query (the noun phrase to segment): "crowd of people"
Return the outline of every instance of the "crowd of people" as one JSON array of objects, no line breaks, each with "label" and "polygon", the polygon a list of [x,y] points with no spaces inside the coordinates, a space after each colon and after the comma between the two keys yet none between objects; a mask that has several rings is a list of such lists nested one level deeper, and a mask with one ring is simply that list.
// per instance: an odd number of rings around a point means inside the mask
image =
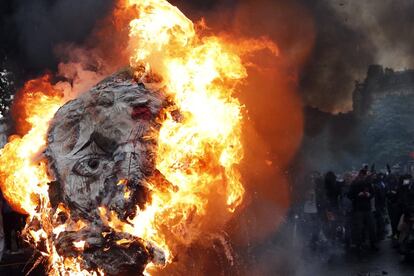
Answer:
[{"label": "crowd of people", "polygon": [[354,250],[358,252],[378,251],[380,242],[388,236],[393,242],[393,246],[398,249],[400,253],[407,257],[414,252],[414,248],[411,235],[414,227],[414,181],[411,174],[400,174],[391,170],[390,166],[383,172],[376,172],[375,168],[364,165],[358,172],[346,172],[341,176],[337,176],[334,172],[330,171],[323,175],[318,172],[311,173],[307,180],[309,188],[302,205],[299,217],[305,237],[311,249],[316,249],[322,242],[341,243],[348,250]]},{"label": "crowd of people", "polygon": [[[411,174],[402,174],[395,172],[387,165],[387,169],[383,172],[377,172],[374,167],[364,166],[358,171],[353,171],[338,175],[331,171],[324,174],[313,172],[306,178],[306,193],[296,217],[299,221],[300,228],[308,245],[311,250],[316,250],[328,244],[336,246],[341,245],[348,250],[354,250],[360,253],[368,251],[375,252],[379,250],[378,244],[388,236],[393,242],[393,246],[402,254],[407,257],[414,257],[414,180]],[[21,251],[22,244],[19,238],[19,233],[24,225],[24,216],[14,213],[0,193],[0,262],[4,252],[11,254]]]}]

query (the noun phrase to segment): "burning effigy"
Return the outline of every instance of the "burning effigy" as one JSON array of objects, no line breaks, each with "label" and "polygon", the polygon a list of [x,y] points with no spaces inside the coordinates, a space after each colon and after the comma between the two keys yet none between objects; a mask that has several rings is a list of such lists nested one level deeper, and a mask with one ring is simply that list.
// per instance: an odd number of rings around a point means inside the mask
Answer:
[{"label": "burning effigy", "polygon": [[119,1],[133,18],[128,24],[129,36],[128,45],[129,67],[112,73],[88,90],[76,95],[69,95],[47,75],[26,83],[16,104],[23,115],[18,122],[23,134],[10,137],[0,156],[0,177],[3,194],[14,209],[28,215],[24,237],[48,262],[49,275],[111,275],[155,273],[172,263],[179,250],[214,231],[214,225],[220,225],[229,218],[243,202],[244,190],[238,166],[243,157],[242,132],[243,108],[234,94],[247,72],[242,57],[256,50],[267,49],[277,55],[277,46],[266,39],[232,41],[227,37],[199,34],[198,28],[175,7],[164,0]]},{"label": "burning effigy", "polygon": [[[143,85],[134,81],[132,72],[125,70],[102,81],[96,86],[76,99],[68,102],[56,112],[49,129],[46,153],[49,169],[56,181],[49,185],[49,197],[52,209],[57,210],[51,215],[58,219],[52,224],[66,223],[67,220],[81,222],[83,227],[77,229],[65,228],[54,241],[57,250],[60,255],[68,257],[82,257],[84,267],[89,271],[99,267],[106,273],[115,275],[129,271],[142,273],[148,261],[165,265],[165,257],[163,252],[150,242],[145,241],[126,233],[114,231],[107,223],[109,211],[114,213],[119,219],[125,222],[136,215],[137,209],[143,210],[150,197],[149,188],[145,178],[155,175],[155,133],[160,125],[156,120],[163,106],[163,98],[161,94],[147,90]],[[163,183],[169,183],[166,179]],[[65,207],[69,213],[65,213]]]}]

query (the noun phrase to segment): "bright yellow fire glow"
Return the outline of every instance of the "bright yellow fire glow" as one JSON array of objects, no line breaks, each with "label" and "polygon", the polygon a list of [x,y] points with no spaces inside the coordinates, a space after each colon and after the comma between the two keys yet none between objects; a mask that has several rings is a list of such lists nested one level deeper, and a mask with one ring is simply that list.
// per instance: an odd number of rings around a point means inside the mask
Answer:
[{"label": "bright yellow fire glow", "polygon": [[[268,49],[277,54],[277,46],[266,40],[249,40],[239,44],[218,36],[199,34],[194,24],[180,10],[164,0],[119,0],[121,6],[139,16],[130,22],[129,42],[130,66],[135,69],[136,77],[150,87],[162,90],[176,106],[164,109],[165,117],[157,137],[156,167],[165,179],[154,177],[148,180],[148,186],[151,190],[151,200],[143,210],[138,210],[137,215],[127,223],[120,221],[113,212],[108,212],[104,206],[100,208],[102,221],[117,231],[129,233],[161,248],[166,254],[167,262],[171,262],[179,245],[188,245],[203,234],[203,227],[215,211],[224,217],[229,216],[241,205],[245,192],[237,166],[243,158],[242,133],[243,107],[234,95],[238,86],[248,75],[242,59],[243,54],[262,49]],[[101,270],[87,271],[82,268],[80,258],[66,258],[58,254],[50,235],[57,236],[64,231],[70,229],[75,231],[84,228],[85,222],[73,221],[60,225],[53,223],[48,195],[48,183],[52,180],[48,174],[46,161],[41,154],[46,145],[46,136],[50,121],[58,108],[65,103],[61,93],[50,84],[47,76],[27,83],[23,93],[29,96],[21,102],[27,111],[24,119],[29,129],[23,137],[13,137],[0,153],[0,180],[3,193],[14,209],[29,215],[29,221],[42,221],[42,227],[39,231],[28,230],[28,240],[37,246],[42,240],[48,240],[41,254],[49,259],[51,275],[103,275]],[[73,244],[76,250],[84,250],[85,241],[78,241]],[[160,268],[151,263],[147,266],[146,273],[150,274]],[[58,211],[69,216],[69,210],[60,205]],[[128,244],[129,240],[119,240],[118,244]],[[125,185],[125,180],[120,179],[118,185]],[[115,16],[122,16],[123,12],[115,12]]]},{"label": "bright yellow fire glow", "polygon": [[63,100],[60,91],[55,91],[53,87],[49,84],[49,78],[47,75],[36,80],[29,81],[23,89],[25,98],[21,100],[25,102],[24,106],[28,115],[25,121],[30,127],[28,133],[21,137],[16,135],[11,137],[8,144],[0,151],[0,183],[4,195],[13,208],[22,213],[31,214],[36,213],[36,208],[47,195],[48,188],[47,184],[50,180],[47,171],[46,162],[39,157],[46,144],[46,133],[49,126],[49,122],[53,117],[58,108],[63,104]]}]

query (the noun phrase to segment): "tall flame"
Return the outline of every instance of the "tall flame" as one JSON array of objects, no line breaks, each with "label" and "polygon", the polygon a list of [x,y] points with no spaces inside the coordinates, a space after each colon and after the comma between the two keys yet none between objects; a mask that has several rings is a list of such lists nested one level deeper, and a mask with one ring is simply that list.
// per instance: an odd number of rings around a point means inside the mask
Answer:
[{"label": "tall flame", "polygon": [[247,71],[239,54],[266,48],[276,54],[277,46],[266,40],[250,40],[249,44],[243,43],[241,48],[223,38],[215,36],[202,36],[198,34],[193,23],[175,7],[164,0],[128,0],[126,6],[136,10],[140,17],[130,22],[130,38],[129,49],[131,53],[130,63],[133,68],[145,68],[145,73],[154,73],[162,77],[161,88],[172,98],[182,115],[179,121],[169,112],[159,133],[156,167],[174,187],[167,191],[160,189],[156,179],[149,184],[153,189],[152,202],[132,220],[133,227],[123,225],[122,231],[126,231],[157,244],[173,256],[175,242],[188,244],[198,237],[205,217],[212,202],[217,202],[217,197],[223,198],[223,205],[214,206],[224,212],[232,213],[242,202],[244,190],[237,167],[243,156],[243,148],[241,143],[242,123],[242,107],[239,101],[233,96],[240,81],[247,77]]},{"label": "tall flame", "polygon": [[[132,234],[163,249],[170,263],[180,245],[188,245],[199,237],[214,212],[220,212],[219,217],[229,217],[242,202],[245,192],[237,166],[243,158],[242,133],[243,107],[234,95],[241,81],[247,77],[247,71],[242,56],[261,49],[268,49],[277,55],[277,46],[264,39],[233,42],[227,38],[211,35],[202,35],[199,31],[203,24],[197,28],[180,10],[164,0],[120,0],[118,9],[114,11],[114,17],[138,17],[129,22],[129,44],[130,64],[136,71],[136,75],[147,85],[154,85],[165,92],[175,105],[174,110],[166,108],[165,117],[158,135],[158,146],[156,154],[156,167],[161,174],[147,181],[152,192],[151,201],[128,223],[121,222],[115,215],[104,208],[100,208],[103,221],[115,230]],[[0,153],[0,182],[3,193],[14,209],[29,214],[29,220],[40,219],[44,228],[37,232],[29,231],[30,241],[37,245],[41,238],[49,241],[43,255],[49,258],[51,274],[99,275],[102,271],[83,271],[80,259],[65,258],[57,254],[51,235],[57,235],[69,227],[76,230],[83,227],[80,221],[62,225],[54,225],[49,215],[50,207],[47,189],[50,181],[45,160],[40,155],[46,144],[46,136],[49,123],[57,109],[65,103],[61,92],[49,83],[49,76],[38,79],[28,82],[22,90],[23,98],[20,105],[25,110],[23,118],[17,122],[25,128],[23,137],[14,136]],[[146,76],[159,76],[157,83],[146,83]],[[73,245],[80,251],[86,245],[82,240]],[[152,264],[148,264],[147,273],[154,272],[157,268]],[[121,24],[125,18],[115,18],[114,24]],[[68,213],[62,205],[59,212]],[[163,185],[166,181],[172,185]]]},{"label": "tall flame", "polygon": [[24,130],[29,130],[22,136],[15,135],[11,137],[8,144],[0,151],[0,184],[5,197],[14,209],[22,213],[28,214],[32,214],[36,213],[36,208],[39,204],[39,201],[46,197],[48,188],[47,184],[50,180],[47,171],[47,167],[45,161],[39,158],[35,159],[41,154],[41,150],[46,146],[46,140],[45,135],[49,126],[49,122],[53,117],[55,113],[63,103],[62,92],[54,88],[50,83],[50,75],[42,76],[44,77],[27,82],[18,97],[18,112],[23,115],[17,121],[19,124],[18,129]]}]

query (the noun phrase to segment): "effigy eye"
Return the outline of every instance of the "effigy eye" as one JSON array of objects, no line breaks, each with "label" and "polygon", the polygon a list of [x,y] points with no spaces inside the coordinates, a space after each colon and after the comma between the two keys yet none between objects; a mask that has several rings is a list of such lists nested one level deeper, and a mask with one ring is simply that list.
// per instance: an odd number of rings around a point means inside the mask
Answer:
[{"label": "effigy eye", "polygon": [[78,161],[74,166],[73,168],[73,172],[81,176],[90,177],[97,175],[101,172],[102,168],[101,163],[102,165],[101,158],[103,157],[97,156],[86,156]]}]

